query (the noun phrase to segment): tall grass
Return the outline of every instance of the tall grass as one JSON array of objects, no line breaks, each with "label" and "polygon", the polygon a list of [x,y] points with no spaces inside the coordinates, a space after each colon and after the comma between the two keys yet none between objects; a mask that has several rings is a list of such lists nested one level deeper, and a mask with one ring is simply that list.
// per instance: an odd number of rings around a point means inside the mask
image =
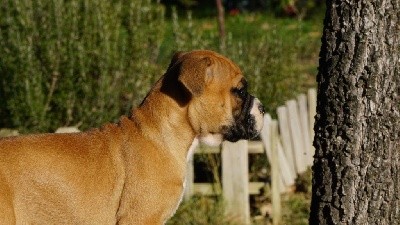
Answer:
[{"label": "tall grass", "polygon": [[158,3],[147,0],[130,1],[126,0],[105,1],[83,0],[57,1],[51,0],[4,0],[0,7],[0,126],[16,127],[24,132],[50,131],[60,126],[77,125],[84,129],[117,119],[120,114],[126,114],[131,107],[138,104],[156,78],[163,73],[173,52],[180,50],[209,49],[220,52],[239,64],[250,83],[251,90],[260,98],[270,113],[274,113],[276,106],[284,103],[284,101],[314,84],[319,38],[309,35],[318,30],[311,22],[268,17],[261,14],[246,14],[226,19],[227,34],[226,47],[221,49],[214,19],[193,19],[190,11],[185,18],[179,18],[174,11],[171,21],[164,21],[164,8]]},{"label": "tall grass", "polygon": [[4,0],[0,7],[0,103],[0,126],[11,125],[26,131],[47,131],[63,125],[82,125],[83,129],[96,125],[100,122],[109,121],[117,118],[142,98],[154,79],[154,75],[160,72],[155,64],[165,28],[164,9],[158,4],[153,4],[150,0],[136,1],[121,0],[109,1],[80,0],[62,1],[40,0],[35,1],[23,0]]}]

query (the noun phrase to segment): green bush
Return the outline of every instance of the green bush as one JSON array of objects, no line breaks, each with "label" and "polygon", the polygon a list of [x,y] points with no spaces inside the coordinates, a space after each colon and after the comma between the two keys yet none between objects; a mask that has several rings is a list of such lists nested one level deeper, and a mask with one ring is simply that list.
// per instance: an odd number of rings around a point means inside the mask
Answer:
[{"label": "green bush", "polygon": [[269,113],[274,114],[276,107],[315,84],[314,77],[316,70],[320,26],[312,22],[287,19],[279,19],[255,13],[226,18],[227,35],[224,49],[220,45],[215,18],[201,18],[193,19],[190,12],[186,18],[178,18],[176,11],[168,22],[164,18],[164,8],[158,3],[153,3],[149,0],[138,1],[122,0],[107,1],[81,0],[58,1],[42,0],[31,1],[7,0],[0,5],[0,126],[13,127],[25,132],[51,131],[60,126],[77,125],[83,130],[89,127],[96,127],[107,121],[117,120],[121,114],[127,114],[130,108],[140,102],[152,84],[164,71],[173,52],[197,49],[209,49],[217,51],[229,57],[241,67],[250,84],[251,91],[261,99]]},{"label": "green bush", "polygon": [[165,27],[163,7],[148,0],[144,1],[117,0],[111,1],[78,0],[62,1],[39,0],[35,1],[7,0],[0,5],[0,103],[0,126],[13,126],[25,131],[48,131],[63,125],[82,125],[83,129],[115,119],[139,101],[154,80],[154,75],[159,74],[160,70],[156,63]]}]

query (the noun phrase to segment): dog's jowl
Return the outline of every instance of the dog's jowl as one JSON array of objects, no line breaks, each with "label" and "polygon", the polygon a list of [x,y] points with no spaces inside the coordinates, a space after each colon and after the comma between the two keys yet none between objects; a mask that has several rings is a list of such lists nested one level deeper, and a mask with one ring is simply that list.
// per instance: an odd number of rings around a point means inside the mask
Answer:
[{"label": "dog's jowl", "polygon": [[196,51],[176,53],[164,75],[157,82],[140,105],[132,111],[129,117],[121,117],[117,124],[107,124],[100,128],[81,133],[67,134],[42,134],[0,139],[0,224],[123,224],[150,225],[163,224],[175,211],[179,204],[183,191],[187,158],[193,148],[192,144],[199,140],[213,144],[220,144],[223,140],[234,141],[253,138],[258,135],[262,127],[264,110],[259,100],[248,93],[246,80],[237,66],[230,60],[214,52],[200,50]]}]

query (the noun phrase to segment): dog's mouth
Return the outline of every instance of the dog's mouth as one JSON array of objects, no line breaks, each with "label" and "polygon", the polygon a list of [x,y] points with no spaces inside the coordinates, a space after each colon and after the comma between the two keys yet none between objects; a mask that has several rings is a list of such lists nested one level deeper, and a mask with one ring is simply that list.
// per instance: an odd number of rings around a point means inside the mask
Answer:
[{"label": "dog's mouth", "polygon": [[235,142],[241,139],[253,139],[257,137],[260,133],[263,126],[263,118],[265,111],[263,106],[259,100],[253,96],[249,95],[249,96],[244,103],[243,109],[241,114],[235,119],[235,123],[229,126],[226,126],[222,128],[223,139],[228,141]]}]

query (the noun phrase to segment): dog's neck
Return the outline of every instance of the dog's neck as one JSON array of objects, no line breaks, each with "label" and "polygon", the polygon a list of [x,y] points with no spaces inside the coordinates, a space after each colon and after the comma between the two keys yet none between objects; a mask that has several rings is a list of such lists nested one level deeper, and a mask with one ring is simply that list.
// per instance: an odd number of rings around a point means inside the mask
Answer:
[{"label": "dog's neck", "polygon": [[[188,153],[190,147],[194,141],[197,135],[189,122],[187,105],[181,105],[171,97],[157,89],[153,89],[140,106],[133,110],[132,113],[131,119],[136,122],[141,133],[151,141],[160,149],[167,149],[176,157],[178,157],[180,161],[186,160]],[[162,135],[164,134],[175,134],[173,135]]]}]

